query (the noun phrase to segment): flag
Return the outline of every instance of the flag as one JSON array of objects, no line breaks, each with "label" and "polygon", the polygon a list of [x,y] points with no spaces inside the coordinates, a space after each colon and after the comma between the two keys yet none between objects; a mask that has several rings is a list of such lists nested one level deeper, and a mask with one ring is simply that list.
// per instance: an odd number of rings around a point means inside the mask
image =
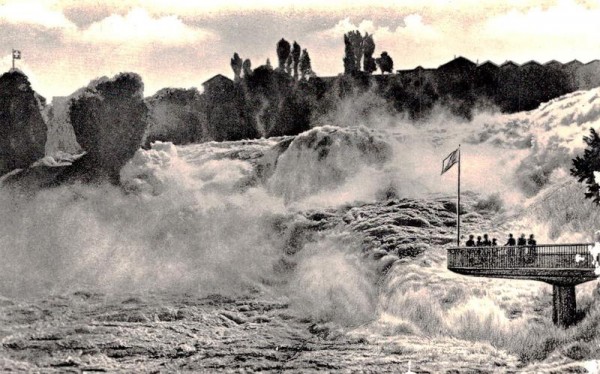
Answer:
[{"label": "flag", "polygon": [[13,50],[13,59],[21,59],[21,51],[19,50]]},{"label": "flag", "polygon": [[443,161],[442,166],[442,170],[441,174],[442,174],[449,170],[452,166],[458,162],[459,149],[456,149],[456,150],[450,153]]}]

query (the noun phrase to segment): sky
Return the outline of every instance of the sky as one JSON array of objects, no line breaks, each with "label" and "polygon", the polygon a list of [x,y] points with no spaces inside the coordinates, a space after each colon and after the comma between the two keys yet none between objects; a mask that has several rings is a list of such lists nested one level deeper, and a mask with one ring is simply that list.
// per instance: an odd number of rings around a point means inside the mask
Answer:
[{"label": "sky", "polygon": [[497,1],[475,0],[345,0],[306,0],[302,1],[264,0],[197,1],[193,0],[76,0],[0,0],[0,69],[10,70],[12,47],[22,51],[22,58],[15,63],[29,76],[35,90],[47,98],[68,95],[97,77],[114,75],[124,71],[137,72],[143,77],[147,97],[163,87],[201,87],[202,83],[218,73],[233,77],[229,62],[234,52],[251,60],[254,67],[264,64],[268,57],[273,65],[277,65],[276,44],[282,37],[291,42],[296,41],[310,53],[313,69],[320,77],[343,73],[344,33],[355,29],[373,34],[376,46],[375,58],[385,51],[394,59],[394,69],[411,69],[417,66],[436,67],[460,55],[479,63],[489,60],[499,63],[509,60],[523,63],[533,59],[543,63],[554,59],[563,62],[578,59],[584,63],[600,57],[600,1],[552,0]]}]

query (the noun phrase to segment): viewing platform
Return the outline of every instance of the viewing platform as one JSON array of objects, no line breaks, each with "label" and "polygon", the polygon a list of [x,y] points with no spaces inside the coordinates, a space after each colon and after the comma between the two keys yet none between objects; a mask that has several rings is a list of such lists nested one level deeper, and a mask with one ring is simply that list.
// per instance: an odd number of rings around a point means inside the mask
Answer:
[{"label": "viewing platform", "polygon": [[594,244],[582,243],[580,244],[567,244],[524,246],[496,247],[461,247],[448,249],[447,266],[449,270],[459,274],[474,276],[529,280],[541,281],[553,285],[553,322],[566,328],[574,322],[576,310],[575,285],[594,280],[598,277],[589,248]]}]

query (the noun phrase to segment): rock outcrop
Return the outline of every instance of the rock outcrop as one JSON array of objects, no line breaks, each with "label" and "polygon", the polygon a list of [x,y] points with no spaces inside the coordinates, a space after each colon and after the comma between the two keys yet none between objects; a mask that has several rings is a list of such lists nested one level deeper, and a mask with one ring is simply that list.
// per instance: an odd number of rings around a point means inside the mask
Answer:
[{"label": "rock outcrop", "polygon": [[42,116],[41,111],[45,100],[34,92],[26,75],[17,70],[12,70],[0,76],[0,174],[4,174],[12,170],[26,167],[44,156],[44,149],[46,141],[46,125]]},{"label": "rock outcrop", "polygon": [[141,77],[134,73],[121,73],[111,79],[103,78],[91,83],[88,87],[81,91],[79,96],[72,100],[69,113],[72,126],[78,142],[87,154],[76,162],[66,175],[67,180],[73,178],[86,182],[92,182],[106,180],[116,184],[119,180],[119,171],[141,146],[147,125],[148,108],[143,98],[143,83]]},{"label": "rock outcrop", "polygon": [[[88,86],[70,96],[68,113],[76,139],[66,142],[73,148],[78,142],[85,155],[72,156],[64,152],[56,152],[33,165],[33,162],[44,157],[44,139],[39,145],[40,151],[21,163],[19,167],[28,168],[20,172],[2,178],[1,184],[29,191],[76,181],[86,183],[100,183],[105,182],[119,184],[119,171],[141,146],[147,125],[148,109],[143,98],[143,84],[139,75],[132,73],[121,73],[111,79],[104,78],[94,81]],[[60,139],[54,139],[54,145],[60,145]],[[44,125],[44,137],[47,132]]]}]

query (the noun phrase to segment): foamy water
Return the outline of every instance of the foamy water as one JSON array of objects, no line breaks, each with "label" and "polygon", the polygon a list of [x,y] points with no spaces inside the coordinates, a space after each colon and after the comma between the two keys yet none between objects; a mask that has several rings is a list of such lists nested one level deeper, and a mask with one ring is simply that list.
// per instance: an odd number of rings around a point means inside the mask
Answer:
[{"label": "foamy water", "polygon": [[[567,95],[531,112],[508,115],[479,114],[470,124],[452,120],[412,126],[390,117],[374,127],[323,127],[298,136],[286,148],[276,149],[277,140],[201,144],[181,147],[159,142],[149,150],[140,150],[121,171],[122,189],[111,186],[65,186],[41,192],[33,196],[0,195],[0,209],[3,213],[0,238],[0,294],[20,295],[90,288],[109,292],[157,290],[231,294],[246,294],[258,291],[287,296],[294,309],[317,321],[333,321],[346,326],[365,324],[392,323],[401,331],[487,341],[499,345],[530,316],[532,305],[525,306],[521,316],[508,320],[506,313],[512,306],[502,300],[528,300],[545,291],[529,284],[517,287],[513,295],[507,283],[459,278],[446,271],[443,252],[433,252],[431,267],[395,263],[382,279],[374,265],[364,259],[360,240],[348,233],[325,229],[306,243],[295,244],[296,236],[307,229],[303,211],[369,202],[388,196],[423,197],[438,193],[453,195],[456,187],[456,168],[440,177],[441,160],[461,143],[463,162],[463,188],[487,195],[497,192],[522,226],[529,227],[545,240],[584,239],[599,217],[573,181],[565,190],[570,158],[583,147],[582,137],[600,121],[600,99],[597,90]],[[567,226],[556,210],[557,202],[566,206],[577,204],[583,208]],[[536,214],[522,214],[521,207],[528,204]],[[488,292],[464,291],[482,288]],[[287,253],[295,245],[295,254]]]}]

